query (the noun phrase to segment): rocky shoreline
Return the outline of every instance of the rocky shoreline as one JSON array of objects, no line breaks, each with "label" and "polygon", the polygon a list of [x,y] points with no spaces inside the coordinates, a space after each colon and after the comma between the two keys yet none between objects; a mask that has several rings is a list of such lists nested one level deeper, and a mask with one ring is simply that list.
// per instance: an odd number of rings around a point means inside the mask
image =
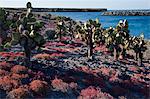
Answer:
[{"label": "rocky shoreline", "polygon": [[[108,10],[105,8],[96,8],[98,9],[92,8],[33,8],[33,11],[36,12],[103,12]],[[5,8],[6,10],[11,11],[26,11],[26,9],[24,8]]]},{"label": "rocky shoreline", "polygon": [[102,13],[102,15],[107,16],[150,16],[150,10],[115,10],[113,11],[107,11]]}]

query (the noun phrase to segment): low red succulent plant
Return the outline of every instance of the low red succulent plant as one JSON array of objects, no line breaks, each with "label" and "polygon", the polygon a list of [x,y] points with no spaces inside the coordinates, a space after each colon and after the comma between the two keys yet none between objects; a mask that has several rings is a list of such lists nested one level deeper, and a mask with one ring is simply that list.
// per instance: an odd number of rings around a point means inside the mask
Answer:
[{"label": "low red succulent plant", "polygon": [[77,85],[78,87],[77,83],[72,82],[69,84],[65,82],[63,82],[63,80],[56,78],[54,80],[53,79],[51,84],[54,89],[54,90],[64,92],[64,93],[69,91],[73,89],[77,89]]},{"label": "low red succulent plant", "polygon": [[64,57],[64,54],[59,53],[58,55],[58,53],[54,53],[49,56],[51,57]]},{"label": "low red succulent plant", "polygon": [[43,46],[65,46],[65,44],[60,42],[48,42]]},{"label": "low red succulent plant", "polygon": [[4,61],[5,62],[0,62],[0,69],[7,70],[9,71],[11,69],[12,65],[11,64]]},{"label": "low red succulent plant", "polygon": [[[100,70],[104,76],[105,76],[109,77],[110,75],[111,69],[110,68],[102,67]],[[113,70],[112,69],[112,71],[113,71]]]},{"label": "low red succulent plant", "polygon": [[134,72],[138,72],[139,68],[136,66],[132,66],[127,69]]},{"label": "low red succulent plant", "polygon": [[87,73],[90,73],[91,71],[91,69],[87,66],[80,66],[82,67],[75,68],[75,70],[80,71]]},{"label": "low red succulent plant", "polygon": [[49,88],[48,85],[48,83],[44,81],[38,80],[33,80],[30,84],[30,88],[35,95],[42,96],[46,94]]},{"label": "low red succulent plant", "polygon": [[117,77],[121,74],[119,70],[111,70],[110,75],[109,81],[112,82],[122,82],[120,81],[122,80]]},{"label": "low red succulent plant", "polygon": [[24,73],[28,73],[28,68],[27,68],[24,66],[18,65],[16,65],[11,68],[11,72],[20,74]]},{"label": "low red succulent plant", "polygon": [[0,89],[2,89],[8,92],[12,90],[13,89],[18,88],[21,84],[22,83],[18,80],[15,80],[13,79],[9,76],[5,76],[1,78],[0,79]]},{"label": "low red succulent plant", "polygon": [[46,77],[44,73],[40,71],[36,72],[33,72],[32,74],[33,78],[31,79],[35,80],[37,79],[41,80],[45,80]]},{"label": "low red succulent plant", "polygon": [[64,54],[52,53],[54,54],[49,54],[43,53],[45,54],[38,54],[34,56],[33,57],[33,58],[38,59],[42,59],[47,60],[52,59],[56,57],[64,57]]},{"label": "low red succulent plant", "polygon": [[64,48],[51,48],[52,50],[56,50],[56,51],[64,53],[68,51]]},{"label": "low red succulent plant", "polygon": [[22,52],[15,52],[17,53],[13,52],[0,52],[0,56],[2,56],[4,58],[8,58],[9,61],[11,61],[18,57],[24,57],[24,53]]},{"label": "low red succulent plant", "polygon": [[27,74],[19,74],[13,73],[11,76],[12,79],[19,80],[27,78],[29,78],[29,75]]},{"label": "low red succulent plant", "polygon": [[33,58],[38,59],[42,59],[46,60],[50,59],[50,55],[45,53],[43,54],[37,54],[34,56],[33,57]]},{"label": "low red succulent plant", "polygon": [[8,71],[0,69],[0,77],[2,77],[8,75],[10,73]]},{"label": "low red succulent plant", "polygon": [[100,51],[106,53],[108,52],[108,48],[107,50],[106,46],[102,45],[98,47],[96,47],[95,46],[94,51]]},{"label": "low red succulent plant", "polygon": [[96,88],[92,86],[89,87],[85,89],[81,90],[80,97],[79,95],[78,99],[113,99],[113,97],[109,94],[101,91],[101,89],[97,87],[98,88]]},{"label": "low red succulent plant", "polygon": [[62,37],[62,40],[66,41],[67,40],[71,40],[71,37],[67,36],[66,37]]},{"label": "low red succulent plant", "polygon": [[20,88],[22,87],[15,89],[14,89],[8,93],[9,94],[5,97],[8,99],[23,99],[32,98],[33,97],[31,92],[27,89],[25,88]]},{"label": "low red succulent plant", "polygon": [[69,85],[61,80],[62,79],[55,78],[54,81],[53,79],[51,84],[53,88],[57,91],[67,92],[69,88]]},{"label": "low red succulent plant", "polygon": [[78,84],[73,82],[72,81],[69,85],[70,88],[73,89],[77,89],[78,88]]}]

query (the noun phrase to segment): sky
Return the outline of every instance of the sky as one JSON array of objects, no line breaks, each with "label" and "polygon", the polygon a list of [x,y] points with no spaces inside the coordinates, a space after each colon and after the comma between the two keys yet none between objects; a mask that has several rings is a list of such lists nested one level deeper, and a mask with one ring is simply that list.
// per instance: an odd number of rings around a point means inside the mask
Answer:
[{"label": "sky", "polygon": [[26,7],[26,3],[29,1],[32,3],[33,7],[48,8],[106,8],[110,10],[117,9],[150,9],[150,0],[4,0],[0,0],[0,7],[6,7],[19,8]]}]

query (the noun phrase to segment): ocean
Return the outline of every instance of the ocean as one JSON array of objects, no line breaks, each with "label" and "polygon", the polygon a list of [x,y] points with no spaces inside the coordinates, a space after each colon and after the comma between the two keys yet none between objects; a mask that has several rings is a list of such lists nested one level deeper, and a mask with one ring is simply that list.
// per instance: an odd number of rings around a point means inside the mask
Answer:
[{"label": "ocean", "polygon": [[115,27],[119,21],[120,20],[122,20],[127,19],[129,23],[129,26],[130,34],[134,36],[138,36],[142,33],[144,33],[145,37],[145,39],[146,39],[150,40],[150,16],[103,16],[102,17],[101,12],[50,12],[50,14],[53,14],[63,16],[69,17],[77,21],[82,21],[84,22],[90,19],[94,19],[99,18],[100,21],[102,25],[102,27],[106,28],[111,27],[109,26]]}]

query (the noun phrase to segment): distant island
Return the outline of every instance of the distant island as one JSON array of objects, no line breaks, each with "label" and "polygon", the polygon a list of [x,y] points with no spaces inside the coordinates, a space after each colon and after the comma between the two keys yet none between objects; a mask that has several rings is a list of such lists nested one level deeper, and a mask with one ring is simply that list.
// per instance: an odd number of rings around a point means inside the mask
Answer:
[{"label": "distant island", "polygon": [[[33,12],[102,12],[102,14],[100,15],[107,16],[150,16],[150,9],[146,10],[110,10],[110,11],[106,9],[108,8],[33,8]],[[18,11],[16,12],[20,11],[18,12],[26,11],[26,9],[24,8],[4,8],[5,10],[10,11]]]},{"label": "distant island", "polygon": [[[105,8],[35,8],[34,7],[33,12],[103,12],[108,10]],[[18,10],[21,11],[26,11],[26,9],[24,8],[5,8],[5,10],[18,11]]]},{"label": "distant island", "polygon": [[150,10],[113,10],[111,11],[107,11],[102,13],[102,15],[107,16],[150,16]]}]

